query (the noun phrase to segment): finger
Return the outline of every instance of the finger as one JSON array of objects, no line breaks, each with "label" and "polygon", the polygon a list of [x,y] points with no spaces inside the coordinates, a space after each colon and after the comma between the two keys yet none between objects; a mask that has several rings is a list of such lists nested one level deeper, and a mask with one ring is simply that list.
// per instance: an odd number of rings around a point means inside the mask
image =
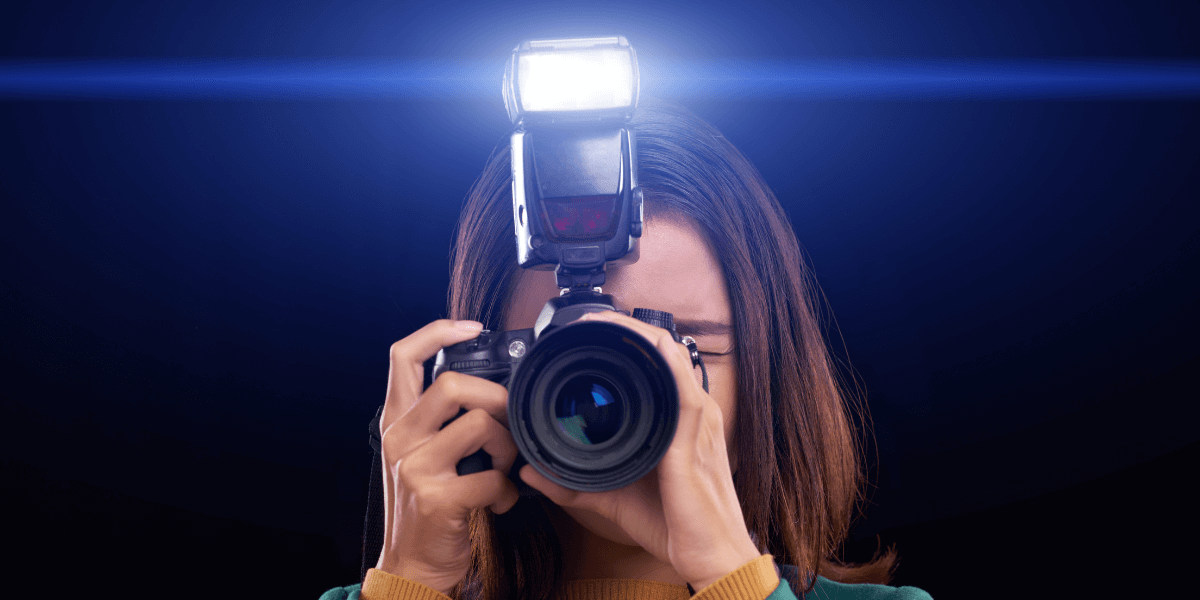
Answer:
[{"label": "finger", "polygon": [[489,470],[455,478],[447,484],[447,492],[462,506],[469,508],[475,508],[490,507],[493,512],[497,514],[505,513],[513,507],[519,499],[519,494],[514,483],[498,470]]},{"label": "finger", "polygon": [[392,419],[383,430],[385,435],[402,443],[386,445],[390,456],[402,456],[430,439],[450,421],[458,417],[461,409],[467,412],[478,409],[483,411],[506,427],[507,421],[507,390],[496,383],[477,377],[455,372],[447,372],[440,376],[405,413]]},{"label": "finger", "polygon": [[390,367],[385,410],[385,421],[393,420],[405,412],[420,394],[423,383],[423,362],[435,354],[443,347],[477,337],[483,326],[475,321],[438,320],[430,323],[391,346],[390,353]]},{"label": "finger", "polygon": [[674,339],[671,332],[663,328],[654,326],[616,311],[603,311],[585,314],[580,320],[600,320],[607,321],[621,325],[636,332],[657,348],[669,360],[684,365],[689,372],[692,368],[690,353],[686,346]]},{"label": "finger", "polygon": [[621,325],[639,334],[655,347],[667,362],[679,388],[681,408],[698,409],[711,400],[703,393],[696,380],[690,352],[687,347],[676,341],[668,330],[648,324],[615,311],[603,311],[584,315],[580,320],[595,320],[606,321]]},{"label": "finger", "polygon": [[570,507],[579,506],[580,492],[566,488],[549,480],[532,466],[527,464],[521,468],[518,475],[526,483],[547,497],[551,501],[560,506]]},{"label": "finger", "polygon": [[507,429],[480,408],[467,412],[431,437],[407,458],[414,475],[432,475],[452,471],[459,460],[481,449],[493,458],[493,469],[506,474],[515,460],[518,451]]},{"label": "finger", "polygon": [[507,425],[507,389],[499,384],[482,378],[457,372],[449,371],[438,377],[429,388],[425,390],[418,402],[421,407],[420,411],[412,411],[404,417],[412,422],[412,426],[430,432],[440,429],[444,423],[458,415],[460,409],[472,410],[481,409],[494,419],[502,424]]},{"label": "finger", "polygon": [[628,530],[629,524],[652,523],[661,520],[661,503],[657,489],[657,473],[652,473],[639,481],[620,489],[603,492],[582,492],[569,489],[551,481],[539,472],[531,465],[524,465],[519,472],[519,477],[529,485],[540,492],[557,505],[563,507],[584,509],[615,522],[635,539],[640,539],[645,532]]}]

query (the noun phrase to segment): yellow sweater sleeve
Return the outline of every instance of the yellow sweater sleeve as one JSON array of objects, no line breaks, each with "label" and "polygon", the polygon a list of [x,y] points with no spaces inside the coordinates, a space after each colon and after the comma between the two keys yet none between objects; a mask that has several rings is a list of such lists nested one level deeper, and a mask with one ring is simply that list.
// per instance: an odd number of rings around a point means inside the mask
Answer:
[{"label": "yellow sweater sleeve", "polygon": [[775,591],[780,581],[771,555],[762,555],[750,561],[729,574],[699,591],[692,599],[696,600],[763,600]]},{"label": "yellow sweater sleeve", "polygon": [[360,596],[361,600],[450,600],[448,597],[425,585],[379,570],[373,568],[369,569],[362,585]]},{"label": "yellow sweater sleeve", "polygon": [[[771,555],[764,555],[750,561],[694,595],[693,600],[763,600],[773,592],[780,583]],[[360,598],[364,600],[450,600],[448,597],[425,585],[376,569],[369,569],[361,589]],[[636,582],[619,580],[605,580],[630,584]],[[682,586],[678,586],[679,591],[683,591]],[[650,596],[658,596],[652,592]]]}]

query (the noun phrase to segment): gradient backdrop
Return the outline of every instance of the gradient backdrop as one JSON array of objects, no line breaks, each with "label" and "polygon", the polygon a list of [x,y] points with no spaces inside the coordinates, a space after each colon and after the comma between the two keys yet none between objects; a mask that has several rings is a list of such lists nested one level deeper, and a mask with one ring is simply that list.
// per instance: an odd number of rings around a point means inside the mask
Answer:
[{"label": "gradient backdrop", "polygon": [[[1179,2],[1021,2],[579,3],[215,2],[7,2],[0,11],[0,295],[3,377],[0,437],[6,573],[0,595],[126,592],[132,597],[311,597],[356,579],[370,455],[365,425],[384,396],[389,344],[443,314],[450,242],[461,199],[508,125],[498,93],[502,61],[522,37],[621,33],[635,45],[647,69],[645,93],[678,99],[722,130],[759,168],[793,219],[834,316],[874,418],[871,502],[845,550],[847,559],[868,559],[879,539],[901,551],[897,583],[922,586],[936,598],[1163,593],[1194,567],[1197,511],[1183,491],[1197,472],[1196,400],[1200,169],[1200,4]],[[1081,88],[1065,82],[1074,69],[1167,75],[1150,81],[1084,78]],[[967,75],[925,81],[893,75],[957,70]],[[807,64],[825,70],[821,82],[798,77]]]}]

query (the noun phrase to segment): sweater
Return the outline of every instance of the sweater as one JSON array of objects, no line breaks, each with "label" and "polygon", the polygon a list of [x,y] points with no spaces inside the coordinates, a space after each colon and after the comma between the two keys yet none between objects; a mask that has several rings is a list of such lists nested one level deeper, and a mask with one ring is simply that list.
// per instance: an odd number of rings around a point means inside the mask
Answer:
[{"label": "sweater", "polygon": [[[578,580],[564,583],[560,600],[714,600],[798,600],[785,578],[777,578],[770,554],[753,560],[692,596],[687,587],[652,581],[615,579]],[[329,589],[319,600],[449,600],[445,596],[426,586],[376,569],[370,569],[363,583]],[[818,576],[812,590],[804,595],[804,600],[932,600],[928,593],[916,587],[895,587],[871,584],[843,584]],[[785,572],[792,567],[782,567]]]}]

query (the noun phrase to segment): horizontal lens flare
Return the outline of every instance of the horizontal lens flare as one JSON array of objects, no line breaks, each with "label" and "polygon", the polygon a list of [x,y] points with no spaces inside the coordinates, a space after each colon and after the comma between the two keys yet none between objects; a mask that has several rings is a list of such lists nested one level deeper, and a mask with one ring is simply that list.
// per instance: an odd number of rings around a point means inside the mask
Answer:
[{"label": "horizontal lens flare", "polygon": [[526,52],[519,55],[517,73],[518,90],[522,109],[527,112],[564,112],[611,109],[631,106],[633,99],[633,73],[631,56],[628,49],[605,48],[562,52]]},{"label": "horizontal lens flare", "polygon": [[441,100],[490,99],[494,98],[496,73],[504,71],[502,62],[440,60],[325,59],[63,59],[0,60],[0,98],[76,99],[221,100]]},{"label": "horizontal lens flare", "polygon": [[1189,59],[963,59],[930,59],[799,59],[638,61],[643,92],[651,96],[710,99],[857,100],[1067,99],[1074,100],[1185,98],[1200,96],[1200,61]]},{"label": "horizontal lens flare", "polygon": [[[684,99],[886,100],[1039,99],[1139,99],[1200,97],[1200,61],[1193,59],[893,59],[793,59],[704,61],[639,58],[640,87],[647,96]],[[495,101],[497,74],[504,71],[503,60],[317,59],[8,59],[0,59],[0,99],[297,100],[454,100]],[[627,105],[632,84],[620,84],[621,98]]]}]

